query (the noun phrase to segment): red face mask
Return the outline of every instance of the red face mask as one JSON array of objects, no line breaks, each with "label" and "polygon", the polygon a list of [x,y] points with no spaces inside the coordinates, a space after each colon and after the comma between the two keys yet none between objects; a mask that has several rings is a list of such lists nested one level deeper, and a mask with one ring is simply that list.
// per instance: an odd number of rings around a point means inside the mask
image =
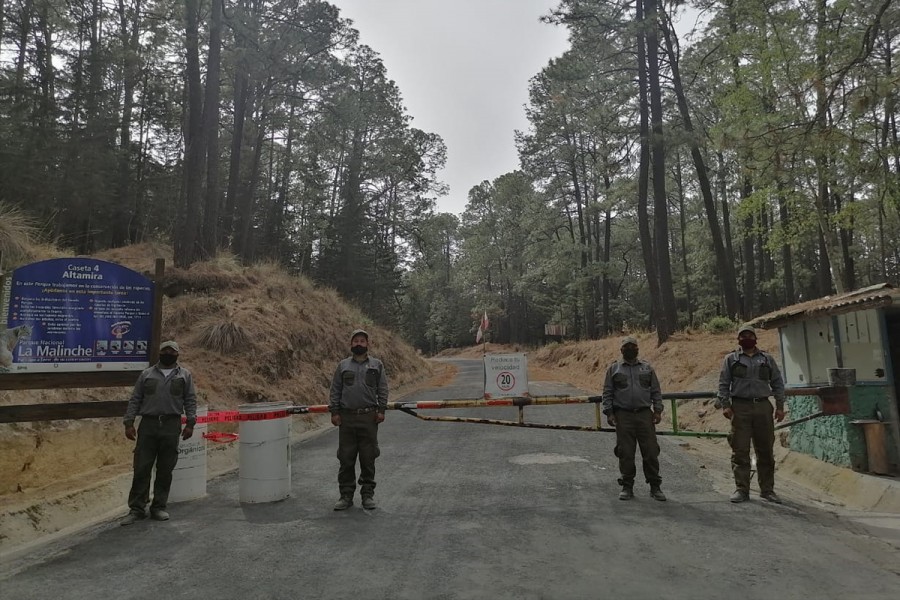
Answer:
[{"label": "red face mask", "polygon": [[737,341],[743,350],[748,350],[756,347],[757,340],[752,338],[742,338]]}]

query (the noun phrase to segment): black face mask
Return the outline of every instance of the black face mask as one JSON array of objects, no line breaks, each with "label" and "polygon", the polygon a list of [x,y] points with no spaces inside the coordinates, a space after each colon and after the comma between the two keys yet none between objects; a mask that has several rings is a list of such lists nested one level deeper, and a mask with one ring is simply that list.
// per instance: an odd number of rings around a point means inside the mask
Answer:
[{"label": "black face mask", "polygon": [[178,355],[164,354],[159,355],[159,361],[162,366],[169,367],[174,366],[178,359]]},{"label": "black face mask", "polygon": [[757,346],[757,339],[747,338],[741,338],[738,342],[741,348],[745,350],[749,350]]},{"label": "black face mask", "polygon": [[638,349],[625,349],[627,350],[622,350],[622,354],[623,358],[627,361],[632,362],[637,359],[638,353]]},{"label": "black face mask", "polygon": [[355,355],[359,356],[364,354],[367,352],[367,348],[363,346],[359,345],[356,345],[351,347],[351,352]]}]

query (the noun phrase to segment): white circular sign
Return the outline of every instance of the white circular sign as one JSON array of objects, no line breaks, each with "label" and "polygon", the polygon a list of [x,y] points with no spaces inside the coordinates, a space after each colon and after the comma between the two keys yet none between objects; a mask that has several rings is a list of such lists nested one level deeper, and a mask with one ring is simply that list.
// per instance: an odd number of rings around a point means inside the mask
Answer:
[{"label": "white circular sign", "polygon": [[509,391],[515,387],[516,380],[514,374],[508,371],[503,371],[498,374],[496,381],[499,389],[505,392]]}]

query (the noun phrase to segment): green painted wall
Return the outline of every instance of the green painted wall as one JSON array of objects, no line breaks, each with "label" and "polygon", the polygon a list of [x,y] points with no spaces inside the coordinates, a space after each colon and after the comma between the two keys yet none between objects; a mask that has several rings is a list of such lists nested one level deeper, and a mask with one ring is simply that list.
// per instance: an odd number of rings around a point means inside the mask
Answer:
[{"label": "green painted wall", "polygon": [[[805,453],[823,461],[847,467],[851,466],[850,457],[850,445],[847,433],[846,419],[842,414],[817,418],[794,426],[789,429],[789,444],[791,449],[797,451]],[[788,418],[793,420],[812,414],[819,411],[819,402],[817,396],[798,396],[788,398],[787,402],[789,410]]]},{"label": "green painted wall", "polygon": [[[881,386],[852,386],[850,390],[851,413],[847,415],[838,415],[822,417],[790,427],[789,444],[791,449],[808,454],[820,460],[862,471],[868,470],[868,463],[865,442],[861,427],[850,423],[854,420],[875,418],[876,409],[880,409],[885,418],[890,417],[890,404],[893,400],[889,387]],[[800,396],[787,399],[790,419],[800,418],[818,411],[820,407],[816,396]],[[895,465],[899,464],[896,446],[896,442],[892,442],[889,431],[888,450],[891,462]]]}]

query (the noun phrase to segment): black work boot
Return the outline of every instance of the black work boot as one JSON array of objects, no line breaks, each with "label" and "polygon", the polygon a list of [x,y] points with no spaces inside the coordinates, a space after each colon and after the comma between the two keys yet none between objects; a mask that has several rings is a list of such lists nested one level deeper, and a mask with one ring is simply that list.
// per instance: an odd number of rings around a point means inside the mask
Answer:
[{"label": "black work boot", "polygon": [[352,496],[341,496],[339,500],[335,504],[333,508],[334,511],[341,511],[349,509],[353,504],[353,500]]},{"label": "black work boot", "polygon": [[630,500],[634,498],[633,488],[630,486],[623,486],[622,490],[619,495],[619,499],[625,501]]},{"label": "black work boot", "polygon": [[746,491],[740,489],[736,489],[730,496],[730,501],[733,503],[741,503],[745,502],[749,500],[749,493]]}]

